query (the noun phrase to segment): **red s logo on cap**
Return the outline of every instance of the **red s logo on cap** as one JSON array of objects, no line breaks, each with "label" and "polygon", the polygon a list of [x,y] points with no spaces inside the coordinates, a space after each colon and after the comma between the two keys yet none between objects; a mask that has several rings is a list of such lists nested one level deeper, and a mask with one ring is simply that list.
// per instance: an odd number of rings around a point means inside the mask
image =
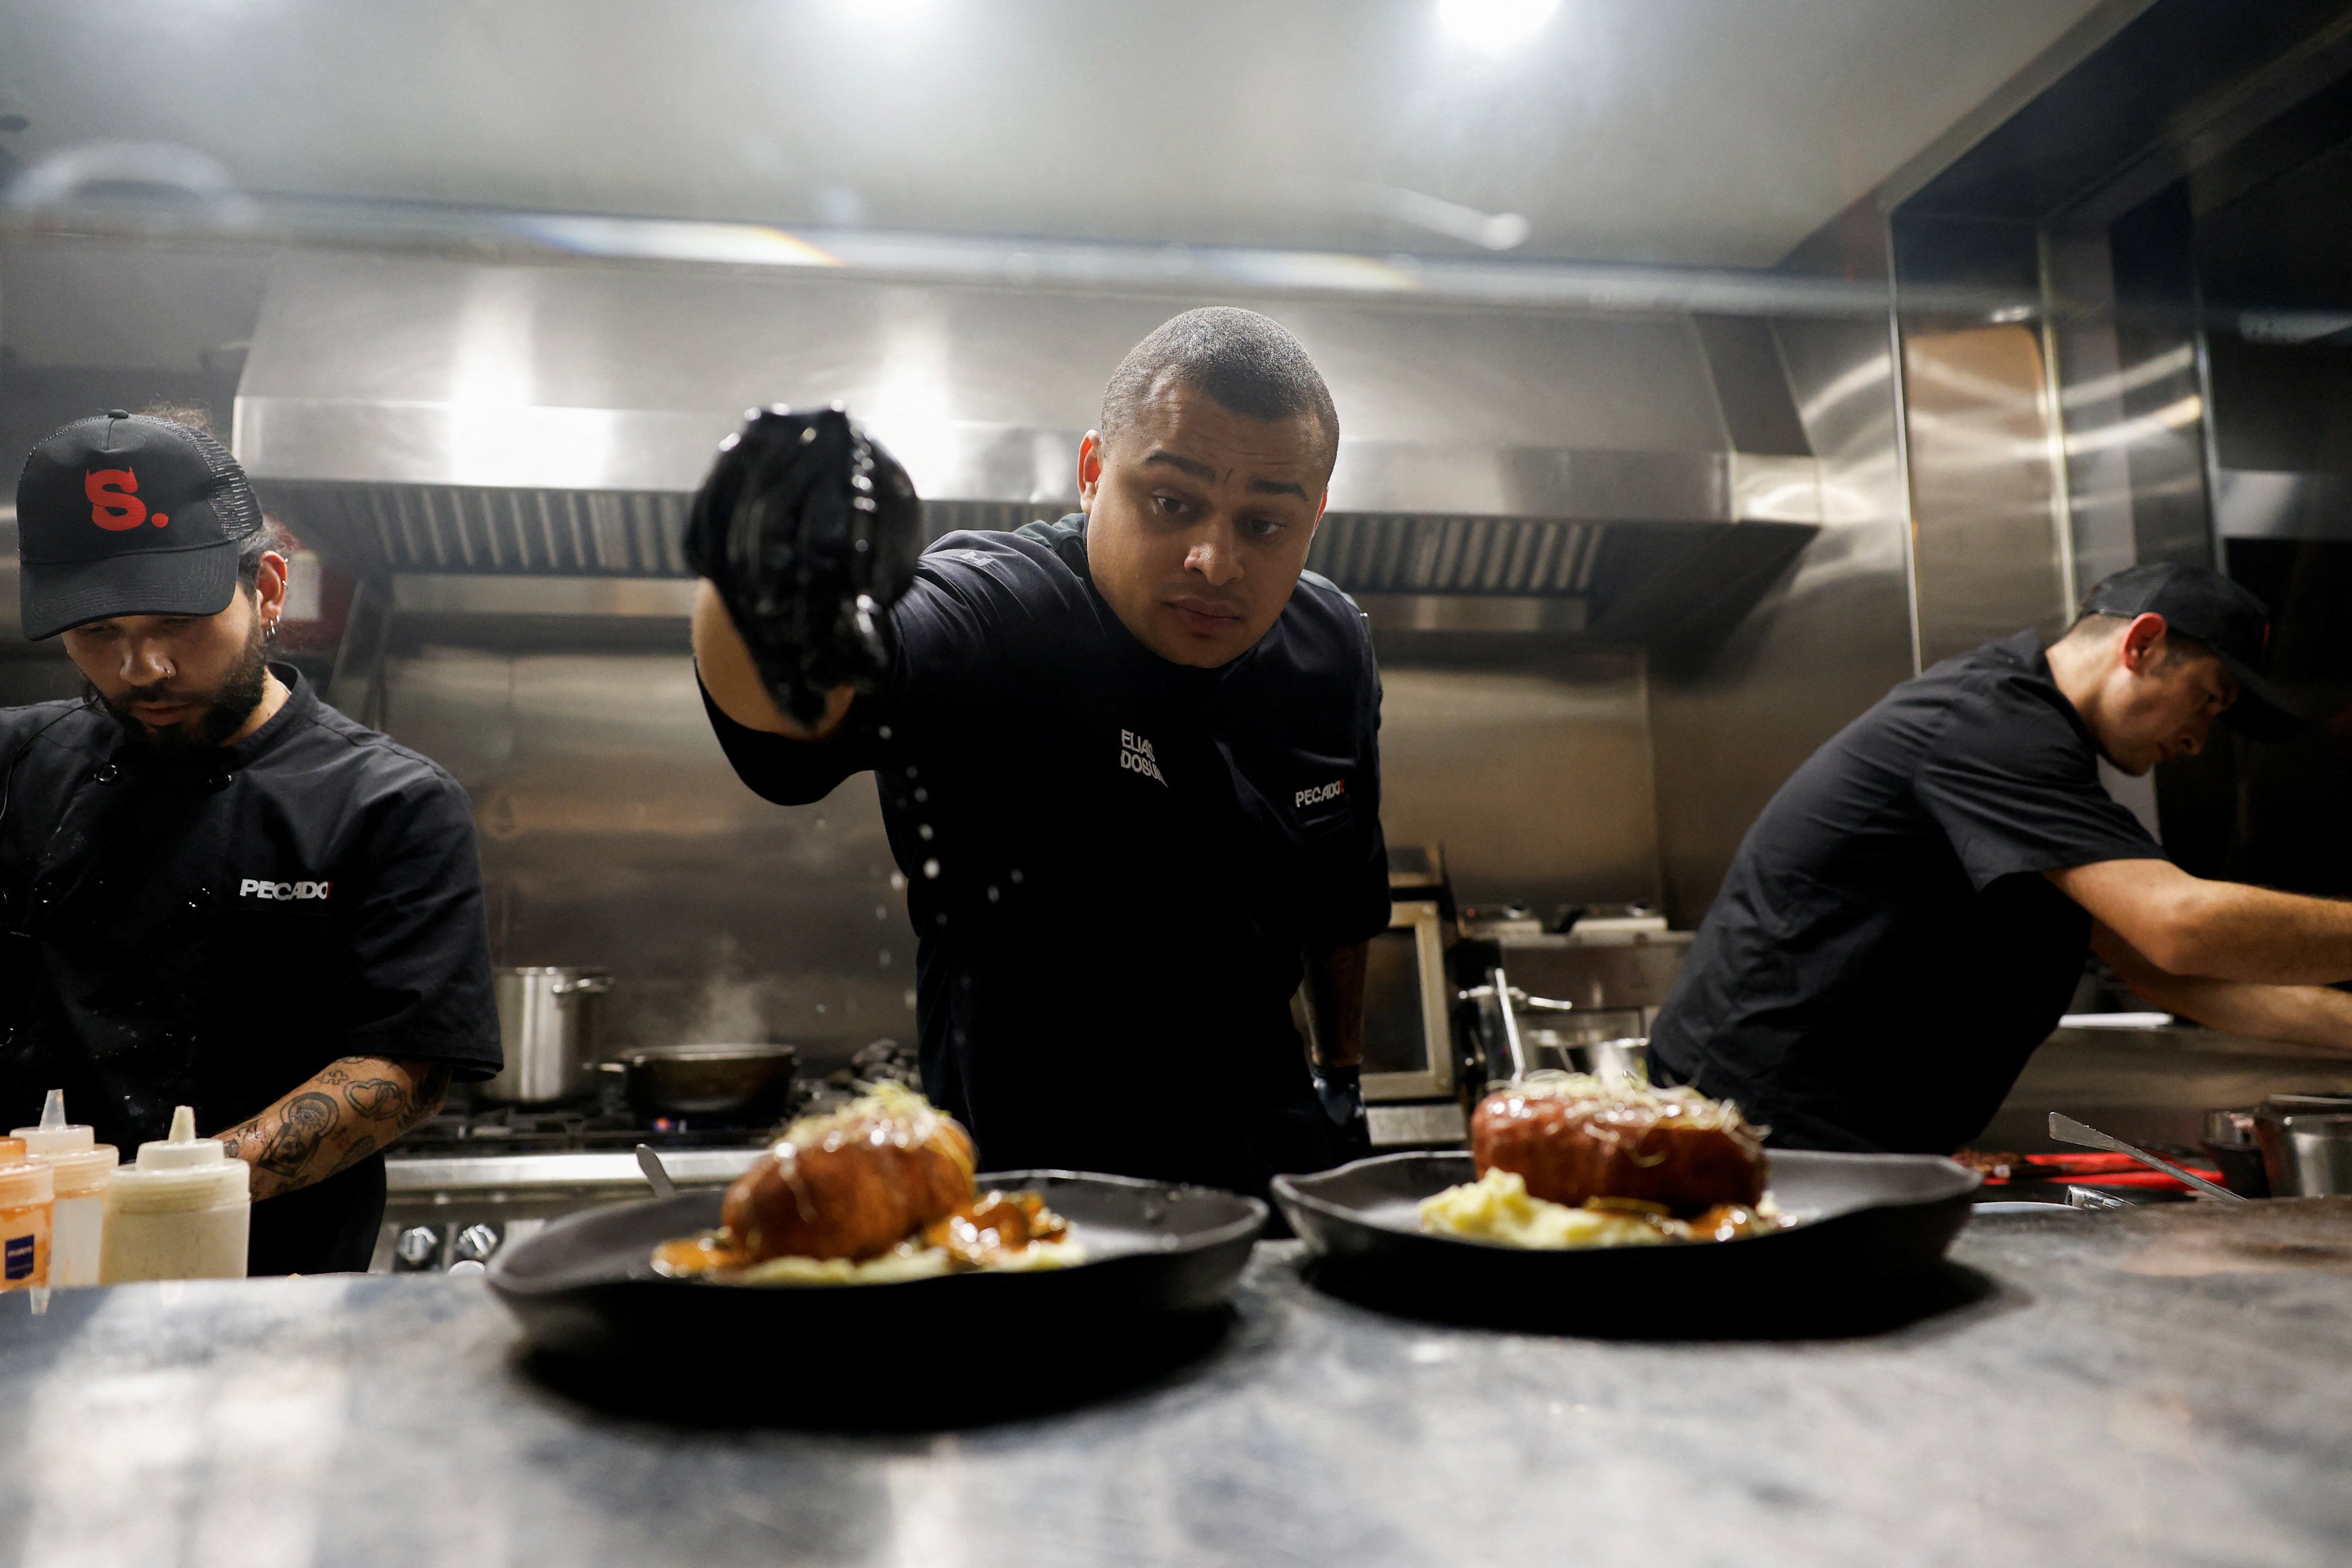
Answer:
[{"label": "red s logo on cap", "polygon": [[91,520],[99,528],[111,531],[121,531],[140,527],[147,519],[147,506],[134,495],[138,486],[135,474],[128,468],[92,471],[86,474],[84,492],[92,504]]}]

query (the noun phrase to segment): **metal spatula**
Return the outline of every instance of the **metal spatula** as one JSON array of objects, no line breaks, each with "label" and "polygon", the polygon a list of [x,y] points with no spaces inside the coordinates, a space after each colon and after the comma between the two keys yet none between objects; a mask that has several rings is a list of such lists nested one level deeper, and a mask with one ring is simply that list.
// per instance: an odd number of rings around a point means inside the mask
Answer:
[{"label": "metal spatula", "polygon": [[2048,1128],[2050,1136],[2063,1142],[2123,1153],[2180,1181],[2200,1194],[2231,1201],[2247,1201],[2243,1196],[2194,1174],[2155,1155],[2054,1110],[2049,1117]]}]

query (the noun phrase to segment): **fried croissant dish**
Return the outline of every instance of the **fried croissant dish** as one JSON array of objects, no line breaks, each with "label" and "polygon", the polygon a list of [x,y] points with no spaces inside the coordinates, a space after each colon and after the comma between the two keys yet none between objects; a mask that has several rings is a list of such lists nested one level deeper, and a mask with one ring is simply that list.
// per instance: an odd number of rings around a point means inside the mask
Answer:
[{"label": "fried croissant dish", "polygon": [[973,1145],[963,1127],[910,1090],[887,1082],[835,1112],[797,1121],[726,1193],[719,1231],[664,1243],[653,1254],[656,1271],[674,1278],[702,1275],[783,1283],[886,1282],[960,1269],[1059,1267],[1084,1259],[1066,1240],[1067,1226],[1034,1193],[979,1194],[975,1190]]},{"label": "fried croissant dish", "polygon": [[721,1226],[754,1263],[782,1255],[860,1260],[880,1255],[924,1226],[944,1218],[974,1197],[974,1152],[964,1128],[910,1091],[889,1086],[827,1115],[798,1121],[727,1192]]}]

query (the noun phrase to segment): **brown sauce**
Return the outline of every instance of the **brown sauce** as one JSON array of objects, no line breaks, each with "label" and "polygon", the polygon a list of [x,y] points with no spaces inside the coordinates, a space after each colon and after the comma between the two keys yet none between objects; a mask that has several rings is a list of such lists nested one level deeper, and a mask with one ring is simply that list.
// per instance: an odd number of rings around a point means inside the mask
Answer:
[{"label": "brown sauce", "polygon": [[925,1243],[945,1249],[960,1267],[977,1268],[993,1266],[1034,1242],[1058,1242],[1066,1237],[1068,1225],[1045,1205],[1042,1195],[1034,1192],[1005,1193],[992,1191],[923,1230]]}]

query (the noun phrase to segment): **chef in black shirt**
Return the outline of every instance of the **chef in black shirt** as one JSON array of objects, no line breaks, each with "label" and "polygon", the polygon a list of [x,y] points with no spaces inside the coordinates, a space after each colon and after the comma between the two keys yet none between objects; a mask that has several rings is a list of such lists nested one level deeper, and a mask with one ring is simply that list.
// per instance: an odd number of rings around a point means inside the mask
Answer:
[{"label": "chef in black shirt", "polygon": [[17,489],[25,635],[58,636],[86,683],[84,698],[0,711],[0,1114],[29,1123],[50,1089],[128,1158],[140,1142],[163,1137],[180,1102],[253,1168],[249,1270],[257,1274],[365,1268],[385,1197],[381,1151],[436,1109],[451,1079],[491,1076],[501,1064],[471,816],[465,794],[442,769],[327,707],[293,668],[265,658],[285,605],[287,565],[238,464],[209,434],[180,420],[113,413],[69,424],[32,452]]},{"label": "chef in black shirt", "polygon": [[2088,947],[2153,1005],[2215,1027],[2251,1036],[2352,1048],[2352,996],[2326,987],[2352,976],[2352,905],[2200,879],[2183,872],[2098,780],[2099,758],[2131,775],[2201,749],[2217,717],[2259,742],[2286,739],[2299,725],[2259,672],[2270,635],[2265,609],[2244,589],[2204,568],[2155,563],[2122,572],[2094,587],[2074,628],[2046,649],[2027,631],[1945,662],[1904,684],[1822,747],[1775,795],[1748,835],[1652,1032],[1652,1076],[1736,1100],[1784,1147],[1949,1152],[1980,1133],[2073,995]]},{"label": "chef in black shirt", "polygon": [[[694,642],[712,724],[744,782],[780,804],[815,802],[853,773],[873,769],[919,938],[918,1016],[924,1089],[973,1131],[984,1168],[1068,1167],[1264,1191],[1273,1173],[1322,1168],[1363,1144],[1359,1059],[1365,942],[1391,919],[1377,753],[1380,687],[1362,616],[1333,584],[1303,570],[1337,449],[1338,419],[1319,374],[1292,335],[1255,312],[1217,308],[1181,314],[1146,338],[1118,368],[1078,459],[1081,513],[1007,533],[954,532],[931,546],[881,629],[887,657],[869,695],[837,689],[812,723],[789,720],[757,671],[719,591],[705,584]],[[1306,970],[1322,1061],[1312,1073],[1288,1008]]]}]

